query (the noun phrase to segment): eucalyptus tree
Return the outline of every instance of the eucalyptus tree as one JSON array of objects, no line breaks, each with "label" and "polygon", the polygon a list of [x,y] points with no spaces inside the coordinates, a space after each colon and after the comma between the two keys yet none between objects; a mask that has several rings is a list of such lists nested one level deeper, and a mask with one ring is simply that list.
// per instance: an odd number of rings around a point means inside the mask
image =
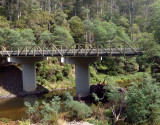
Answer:
[{"label": "eucalyptus tree", "polygon": [[43,43],[47,44],[50,43],[51,39],[51,33],[49,31],[45,31],[41,33],[40,36],[40,44],[45,44]]},{"label": "eucalyptus tree", "polygon": [[55,12],[54,17],[54,21],[55,19],[54,23],[58,26],[64,27],[65,28],[69,30],[70,30],[69,27],[69,23],[68,25],[67,19],[68,15],[64,13],[61,9],[59,9]]},{"label": "eucalyptus tree", "polygon": [[1,27],[0,29],[0,45],[3,45],[4,43],[4,38],[3,37],[4,31]]},{"label": "eucalyptus tree", "polygon": [[84,36],[86,43],[93,43],[94,42],[94,38],[93,27],[94,26],[92,21],[88,19],[87,19],[83,21],[84,29]]},{"label": "eucalyptus tree", "polygon": [[93,30],[96,43],[97,42],[113,41],[120,42],[124,41],[129,42],[131,41],[128,35],[127,33],[126,35],[125,29],[123,27],[119,26],[118,26],[112,22],[106,22],[104,21],[102,22],[98,20],[95,20],[94,23]]},{"label": "eucalyptus tree", "polygon": [[36,37],[35,39],[35,37],[32,29],[23,29],[21,32],[21,37],[22,37],[24,42],[27,44],[35,44]]},{"label": "eucalyptus tree", "polygon": [[69,32],[69,31],[62,27],[58,26],[57,25],[52,35],[51,36],[51,41],[56,44],[61,45],[67,45],[65,46],[70,45],[74,43],[74,39],[73,38]]},{"label": "eucalyptus tree", "polygon": [[157,0],[156,2],[152,4],[151,9],[152,7],[152,15],[150,19],[149,28],[150,30],[154,32],[155,39],[159,42],[157,43],[160,43],[160,17],[159,19],[160,11],[160,0]]},{"label": "eucalyptus tree", "polygon": [[68,22],[70,25],[71,34],[73,37],[75,42],[77,43],[82,41],[82,39],[84,32],[84,28],[82,20],[77,16],[75,16],[71,18]]},{"label": "eucalyptus tree", "polygon": [[18,32],[15,30],[7,28],[4,28],[3,37],[4,41],[4,45],[9,46],[14,45],[18,45],[23,44],[23,40],[21,36],[20,32]]}]

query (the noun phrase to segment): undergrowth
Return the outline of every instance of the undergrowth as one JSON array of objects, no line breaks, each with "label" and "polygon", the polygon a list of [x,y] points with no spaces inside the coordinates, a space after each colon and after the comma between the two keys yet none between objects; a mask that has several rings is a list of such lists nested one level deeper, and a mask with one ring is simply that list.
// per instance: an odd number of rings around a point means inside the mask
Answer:
[{"label": "undergrowth", "polygon": [[28,115],[28,119],[32,120],[31,121],[31,123],[37,123],[46,125],[51,124],[52,124],[56,125],[59,119],[65,118],[63,119],[68,120],[70,120],[69,121],[74,119],[79,120],[85,120],[83,119],[88,118],[92,115],[92,111],[91,108],[84,103],[83,103],[73,100],[73,98],[70,94],[66,92],[65,96],[66,100],[61,102],[60,103],[61,98],[57,96],[54,97],[51,101],[47,103],[47,102],[42,101],[42,103],[40,103],[36,101],[34,105],[32,107],[31,104],[29,102],[25,102],[25,106],[27,107],[27,111],[26,112]]}]

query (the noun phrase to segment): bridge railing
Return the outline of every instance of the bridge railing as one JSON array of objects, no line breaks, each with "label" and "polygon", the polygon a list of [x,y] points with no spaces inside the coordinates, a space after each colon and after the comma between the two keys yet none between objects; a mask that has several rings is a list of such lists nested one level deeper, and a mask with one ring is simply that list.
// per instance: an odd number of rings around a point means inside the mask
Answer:
[{"label": "bridge railing", "polygon": [[89,56],[94,55],[92,56],[107,55],[111,55],[116,54],[125,55],[128,53],[137,54],[141,51],[138,49],[132,48],[128,43],[124,42],[118,42],[120,43],[114,42],[102,42],[100,43],[89,44],[83,43],[75,43],[71,45],[65,46],[67,45],[56,45],[52,44],[44,45],[25,45],[9,46],[3,47],[5,46],[0,46],[0,55],[3,56],[83,56]]}]

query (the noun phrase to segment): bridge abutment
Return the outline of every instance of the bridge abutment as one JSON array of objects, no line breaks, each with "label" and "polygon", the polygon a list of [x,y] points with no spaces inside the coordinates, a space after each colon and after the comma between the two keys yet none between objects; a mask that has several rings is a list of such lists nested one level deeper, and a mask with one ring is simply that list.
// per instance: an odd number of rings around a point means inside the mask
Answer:
[{"label": "bridge abutment", "polygon": [[22,64],[22,69],[23,85],[23,90],[27,92],[35,91],[36,87],[37,89],[36,78],[36,70],[35,63],[41,61],[47,60],[47,57],[33,57],[35,58],[31,57],[8,57],[8,62],[14,62],[12,63]]},{"label": "bridge abutment", "polygon": [[65,57],[64,62],[67,63],[71,64],[75,64],[75,71],[76,87],[76,96],[81,96],[79,97],[87,96],[89,94],[90,90],[90,75],[89,64],[100,60],[100,57]]}]

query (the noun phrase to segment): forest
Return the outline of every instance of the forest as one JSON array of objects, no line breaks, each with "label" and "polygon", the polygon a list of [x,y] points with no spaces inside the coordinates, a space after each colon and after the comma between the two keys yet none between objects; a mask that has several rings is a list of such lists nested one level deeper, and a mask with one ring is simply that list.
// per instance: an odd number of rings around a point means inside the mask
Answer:
[{"label": "forest", "polygon": [[[96,62],[90,65],[90,81],[93,86],[97,84],[102,83],[105,97],[100,95],[95,90],[91,97],[94,98],[93,104],[90,105],[74,100],[72,96],[68,93],[66,93],[64,99],[56,96],[49,103],[45,102],[40,103],[37,101],[33,107],[29,103],[25,103],[28,108],[27,112],[29,120],[19,122],[20,125],[28,125],[31,123],[54,124],[56,125],[59,119],[63,119],[67,121],[78,120],[84,120],[96,125],[119,125],[138,124],[147,125],[151,124],[156,125],[160,124],[160,70],[160,0],[0,0],[0,46],[32,45],[53,44],[58,45],[70,45],[74,43],[86,43],[92,44],[100,42],[126,42],[132,46],[132,47],[139,48],[143,51],[143,55],[131,57],[124,56],[118,57],[103,57],[102,62]],[[67,64],[60,64],[57,58],[49,58],[49,61],[40,62],[36,64],[37,78],[37,83],[45,87],[50,90],[55,89],[71,87],[75,87],[74,72],[73,73],[74,66]],[[65,110],[60,108],[61,107],[60,100],[62,99],[65,106]]]}]

